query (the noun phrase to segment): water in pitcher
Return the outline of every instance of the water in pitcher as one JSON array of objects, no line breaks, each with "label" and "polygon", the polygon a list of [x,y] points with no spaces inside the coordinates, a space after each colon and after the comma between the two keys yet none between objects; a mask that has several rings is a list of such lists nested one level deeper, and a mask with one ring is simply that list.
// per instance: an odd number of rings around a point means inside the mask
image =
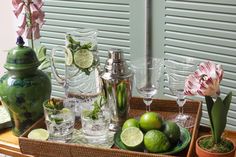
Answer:
[{"label": "water in pitcher", "polygon": [[[65,47],[57,47],[52,50],[52,58],[51,56],[52,70],[54,76],[58,82],[60,84],[64,87],[66,98],[75,98],[79,100],[82,99],[82,100],[87,99],[93,101],[96,97],[102,93],[102,82],[99,76],[100,70],[100,66],[97,47],[97,31],[92,29],[78,29],[73,31],[66,33],[65,38]],[[65,53],[65,72],[64,77],[58,74],[55,64],[55,56],[58,51],[62,51],[62,49]]]}]

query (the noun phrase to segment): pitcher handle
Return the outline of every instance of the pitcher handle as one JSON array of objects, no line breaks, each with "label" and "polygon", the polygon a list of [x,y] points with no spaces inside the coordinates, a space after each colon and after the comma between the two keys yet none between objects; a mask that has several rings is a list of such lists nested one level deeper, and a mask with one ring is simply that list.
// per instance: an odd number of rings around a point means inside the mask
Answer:
[{"label": "pitcher handle", "polygon": [[55,57],[55,52],[59,50],[59,51],[63,51],[64,53],[65,49],[66,48],[59,46],[55,47],[54,47],[51,52],[50,62],[51,66],[51,69],[53,74],[55,78],[59,84],[64,85],[65,83],[65,78],[63,78],[61,77],[56,69],[55,64],[55,59],[54,55]]}]

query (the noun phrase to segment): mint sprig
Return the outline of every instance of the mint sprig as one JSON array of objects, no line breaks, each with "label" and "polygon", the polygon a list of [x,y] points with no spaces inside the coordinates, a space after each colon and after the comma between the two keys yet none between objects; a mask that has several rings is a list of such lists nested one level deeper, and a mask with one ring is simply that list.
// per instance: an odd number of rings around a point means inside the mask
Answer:
[{"label": "mint sprig", "polygon": [[91,42],[81,45],[81,42],[79,41],[75,41],[69,33],[66,37],[68,42],[70,43],[66,46],[71,49],[72,53],[74,53],[79,50],[82,49],[87,49],[88,50],[92,48],[92,43]]},{"label": "mint sprig", "polygon": [[[66,36],[67,40],[70,43],[67,45],[67,49],[68,47],[71,51],[73,55],[78,51],[82,49],[90,50],[92,48],[92,44],[91,42],[81,45],[81,42],[77,41],[72,38],[71,34],[67,34]],[[98,60],[97,62],[95,58],[93,61],[93,64],[88,68],[82,68],[78,67],[79,69],[87,75],[91,75],[90,74],[93,69],[93,67],[94,67],[98,64]]]},{"label": "mint sprig", "polygon": [[51,109],[46,112],[48,112],[48,116],[50,120],[50,121],[54,121],[57,125],[61,124],[63,122],[63,118],[58,118],[53,116],[59,114],[62,109],[64,108],[63,103],[63,101],[61,100],[52,98],[52,99],[49,100],[45,105],[46,108]]},{"label": "mint sprig", "polygon": [[46,107],[53,110],[62,110],[64,108],[63,105],[63,101],[58,99],[53,98],[49,100],[45,105],[45,107]]},{"label": "mint sprig", "polygon": [[97,120],[99,117],[99,112],[100,114],[102,110],[102,106],[106,103],[106,100],[104,96],[100,96],[93,104],[93,108],[94,107],[92,111],[88,113],[88,117],[94,120]]}]

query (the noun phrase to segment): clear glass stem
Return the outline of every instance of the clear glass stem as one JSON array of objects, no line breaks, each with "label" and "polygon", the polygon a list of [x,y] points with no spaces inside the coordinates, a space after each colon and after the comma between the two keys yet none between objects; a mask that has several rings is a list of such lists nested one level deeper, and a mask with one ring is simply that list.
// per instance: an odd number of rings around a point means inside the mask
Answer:
[{"label": "clear glass stem", "polygon": [[146,112],[150,112],[151,110],[150,106],[152,102],[152,98],[143,98],[143,102],[145,103],[146,107]]},{"label": "clear glass stem", "polygon": [[184,109],[183,108],[186,101],[184,97],[182,91],[181,93],[177,93],[177,98],[178,96],[177,101],[177,102],[179,109],[179,115],[178,115],[181,119],[184,118]]},{"label": "clear glass stem", "polygon": [[186,101],[184,98],[178,98],[177,101],[178,106],[179,110],[179,112],[177,118],[179,121],[184,121],[188,120],[189,116],[185,114],[184,113],[184,105]]},{"label": "clear glass stem", "polygon": [[184,114],[184,107],[183,106],[179,106],[179,115],[183,116]]}]

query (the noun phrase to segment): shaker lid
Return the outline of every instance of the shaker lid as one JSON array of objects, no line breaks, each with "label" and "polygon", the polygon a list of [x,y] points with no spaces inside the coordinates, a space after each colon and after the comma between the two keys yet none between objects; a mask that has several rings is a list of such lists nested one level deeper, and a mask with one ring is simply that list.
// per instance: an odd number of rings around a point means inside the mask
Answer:
[{"label": "shaker lid", "polygon": [[124,78],[129,77],[133,75],[133,72],[129,69],[124,57],[124,53],[121,49],[117,49],[111,48],[113,49],[108,50],[108,58],[105,64],[104,71],[102,75],[102,76],[104,79],[119,78]]},{"label": "shaker lid", "polygon": [[7,56],[6,63],[4,66],[7,70],[22,70],[34,68],[38,67],[40,64],[34,51],[32,48],[25,46],[24,45],[25,42],[24,42],[22,37],[20,36],[19,36],[16,43],[18,46],[14,48],[9,51]]}]

